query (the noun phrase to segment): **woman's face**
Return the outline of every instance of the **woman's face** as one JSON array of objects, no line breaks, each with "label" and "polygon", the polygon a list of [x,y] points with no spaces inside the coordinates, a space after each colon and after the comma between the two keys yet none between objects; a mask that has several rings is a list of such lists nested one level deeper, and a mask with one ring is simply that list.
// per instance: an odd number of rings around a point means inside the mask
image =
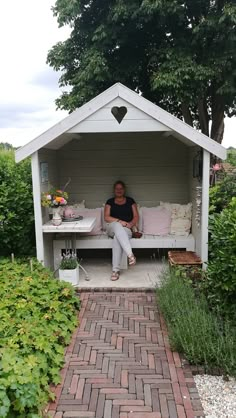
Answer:
[{"label": "woman's face", "polygon": [[123,185],[119,184],[117,184],[114,189],[115,198],[116,197],[123,197],[125,194],[125,187],[124,189]]}]

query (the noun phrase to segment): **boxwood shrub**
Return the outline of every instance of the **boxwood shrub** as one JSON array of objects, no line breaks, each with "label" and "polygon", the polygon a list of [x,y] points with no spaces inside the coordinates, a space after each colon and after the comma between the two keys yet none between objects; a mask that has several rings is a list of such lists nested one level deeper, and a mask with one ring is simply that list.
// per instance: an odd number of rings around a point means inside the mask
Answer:
[{"label": "boxwood shrub", "polygon": [[77,324],[77,311],[79,307],[79,300],[73,288],[67,283],[58,281],[52,277],[51,273],[46,270],[38,263],[34,261],[32,273],[28,262],[18,262],[12,263],[5,259],[0,261],[0,391],[0,418],[37,418],[43,416],[43,409],[52,395],[49,388],[50,383],[58,384],[60,380],[59,372],[64,362],[64,347],[69,343],[71,334]]}]

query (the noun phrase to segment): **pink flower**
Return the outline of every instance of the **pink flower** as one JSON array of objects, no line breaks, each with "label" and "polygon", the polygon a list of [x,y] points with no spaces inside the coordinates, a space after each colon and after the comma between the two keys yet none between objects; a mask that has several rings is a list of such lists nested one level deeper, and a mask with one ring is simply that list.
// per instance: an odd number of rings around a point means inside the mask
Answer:
[{"label": "pink flower", "polygon": [[217,171],[221,170],[221,165],[217,163],[214,165],[213,165],[212,169],[214,170],[212,171]]},{"label": "pink flower", "polygon": [[47,200],[51,200],[51,195],[49,194],[46,196]]}]

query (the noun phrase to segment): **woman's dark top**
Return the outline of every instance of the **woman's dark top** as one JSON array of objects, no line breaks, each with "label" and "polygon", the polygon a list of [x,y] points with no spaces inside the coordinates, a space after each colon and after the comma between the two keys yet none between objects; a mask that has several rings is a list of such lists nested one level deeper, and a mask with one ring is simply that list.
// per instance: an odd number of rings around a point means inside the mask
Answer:
[{"label": "woman's dark top", "polygon": [[126,201],[123,205],[117,204],[115,202],[115,198],[108,199],[106,203],[108,205],[111,207],[110,212],[110,216],[127,222],[131,222],[133,218],[133,215],[132,206],[135,202],[134,199],[130,198],[131,197],[126,197]]}]

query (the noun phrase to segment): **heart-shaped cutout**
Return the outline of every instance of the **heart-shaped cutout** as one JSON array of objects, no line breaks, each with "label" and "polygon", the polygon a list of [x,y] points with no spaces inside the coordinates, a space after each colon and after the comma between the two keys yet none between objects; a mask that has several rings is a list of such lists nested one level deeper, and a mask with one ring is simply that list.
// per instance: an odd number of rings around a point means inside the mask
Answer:
[{"label": "heart-shaped cutout", "polygon": [[127,108],[124,106],[120,106],[122,107],[114,106],[116,107],[112,107],[111,112],[112,114],[118,122],[120,124],[124,118],[127,113]]}]

